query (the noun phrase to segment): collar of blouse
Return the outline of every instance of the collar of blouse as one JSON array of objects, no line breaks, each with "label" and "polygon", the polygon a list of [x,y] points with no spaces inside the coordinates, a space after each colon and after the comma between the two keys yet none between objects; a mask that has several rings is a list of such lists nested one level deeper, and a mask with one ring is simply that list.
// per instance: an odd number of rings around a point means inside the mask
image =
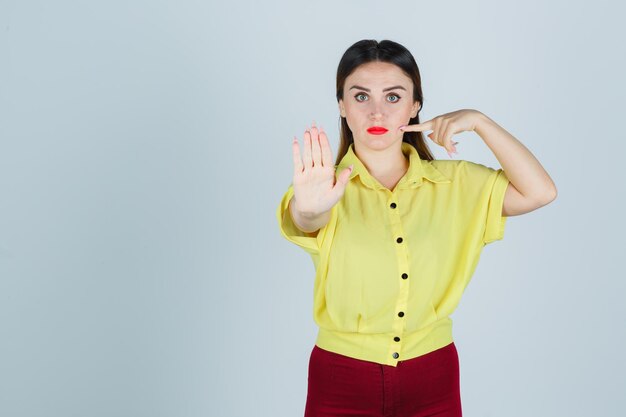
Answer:
[{"label": "collar of blouse", "polygon": [[[420,187],[425,179],[435,183],[450,183],[452,180],[434,167],[430,161],[421,160],[417,151],[413,146],[405,142],[401,143],[403,154],[409,156],[409,168],[406,174],[397,184],[396,189],[411,188]],[[358,175],[362,183],[372,189],[386,189],[373,177],[369,173],[363,164],[358,158],[354,152],[352,143],[349,147],[345,155],[336,167],[336,172],[340,172],[352,164],[355,166],[349,178],[351,180]]]}]

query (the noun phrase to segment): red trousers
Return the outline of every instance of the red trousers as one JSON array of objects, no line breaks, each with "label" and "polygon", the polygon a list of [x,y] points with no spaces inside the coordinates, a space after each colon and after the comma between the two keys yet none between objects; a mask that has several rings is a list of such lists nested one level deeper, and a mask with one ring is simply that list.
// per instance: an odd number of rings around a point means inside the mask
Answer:
[{"label": "red trousers", "polygon": [[462,417],[460,390],[458,354],[455,345],[453,343],[422,356],[398,362],[397,367],[361,360],[325,350],[315,345],[311,353],[308,371],[308,384],[305,417],[452,417]]}]

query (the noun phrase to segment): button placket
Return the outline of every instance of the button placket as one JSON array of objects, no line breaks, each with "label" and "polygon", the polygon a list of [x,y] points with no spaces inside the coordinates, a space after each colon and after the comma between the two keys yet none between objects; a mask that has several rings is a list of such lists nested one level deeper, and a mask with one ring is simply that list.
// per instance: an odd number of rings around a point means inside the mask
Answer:
[{"label": "button placket", "polygon": [[[401,336],[405,327],[405,319],[404,319],[406,308],[408,302],[409,288],[408,274],[404,272],[398,278],[400,281],[398,295],[395,308],[396,313],[393,325],[392,324],[393,334],[390,343],[390,355],[393,360],[399,360],[401,351]],[[406,243],[400,215],[400,208],[395,191],[389,196],[389,200],[387,204],[389,213],[393,239],[395,239],[396,252],[398,271],[408,271],[408,248]]]}]

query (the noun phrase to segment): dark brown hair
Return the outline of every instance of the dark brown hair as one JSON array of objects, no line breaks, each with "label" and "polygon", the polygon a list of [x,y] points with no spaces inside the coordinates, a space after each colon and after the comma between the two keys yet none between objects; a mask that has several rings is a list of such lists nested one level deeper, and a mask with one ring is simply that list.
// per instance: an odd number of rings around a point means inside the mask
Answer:
[{"label": "dark brown hair", "polygon": [[[379,42],[375,40],[362,40],[355,43],[346,50],[339,63],[337,71],[336,84],[336,96],[338,103],[343,97],[345,80],[358,66],[371,62],[387,62],[397,66],[413,81],[413,100],[419,102],[420,108],[415,117],[410,119],[409,124],[419,124],[419,113],[423,107],[423,98],[420,72],[415,60],[411,53],[403,46],[391,40],[383,40]],[[424,139],[422,132],[404,132],[403,141],[412,145],[417,151],[421,159],[430,161],[434,159]],[[346,153],[350,145],[355,140],[345,118],[340,116],[340,141],[335,165],[338,165]]]}]

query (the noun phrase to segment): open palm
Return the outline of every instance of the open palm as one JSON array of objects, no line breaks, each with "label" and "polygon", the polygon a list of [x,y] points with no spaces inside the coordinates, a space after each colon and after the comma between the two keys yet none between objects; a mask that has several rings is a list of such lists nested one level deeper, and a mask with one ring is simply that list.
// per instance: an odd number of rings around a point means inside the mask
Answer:
[{"label": "open palm", "polygon": [[293,183],[295,202],[298,211],[309,216],[316,216],[330,210],[339,200],[343,195],[352,168],[343,169],[336,180],[332,153],[326,133],[314,126],[310,129],[305,130],[303,152],[302,157],[296,137],[293,142],[293,152],[294,172]]}]

